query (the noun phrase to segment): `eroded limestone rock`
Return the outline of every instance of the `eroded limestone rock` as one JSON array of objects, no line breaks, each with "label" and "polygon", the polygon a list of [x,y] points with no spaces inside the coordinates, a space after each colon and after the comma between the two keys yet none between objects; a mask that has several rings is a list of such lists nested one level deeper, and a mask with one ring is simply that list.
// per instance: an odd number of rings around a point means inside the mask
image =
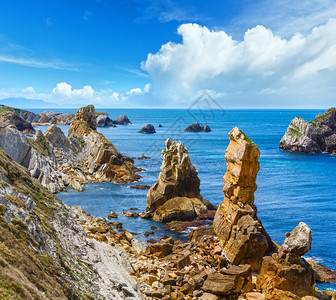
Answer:
[{"label": "eroded limestone rock", "polygon": [[219,206],[217,210],[213,225],[227,256],[234,265],[245,264],[250,264],[253,271],[259,270],[262,258],[272,245],[271,239],[266,232],[257,216],[254,204],[254,193],[257,187],[256,180],[257,174],[259,170],[259,163],[258,161],[260,154],[258,147],[239,129],[236,127],[229,133],[230,139],[230,143],[226,151],[225,156],[227,164],[227,171],[224,177],[224,200]]},{"label": "eroded limestone rock", "polygon": [[157,208],[165,203],[170,199],[177,197],[196,198],[202,200],[204,200],[200,193],[200,181],[198,177],[198,172],[191,161],[186,148],[181,142],[171,141],[171,139],[166,139],[166,147],[161,154],[163,159],[159,176],[158,181],[152,186],[147,195],[147,211],[154,212]]},{"label": "eroded limestone rock", "polygon": [[292,299],[289,297],[291,293],[295,297],[314,296],[314,285],[315,283],[314,272],[309,264],[302,258],[299,256],[304,254],[310,249],[311,243],[311,231],[307,225],[301,222],[287,237],[283,245],[278,249],[277,253],[274,253],[270,256],[264,256],[262,264],[260,274],[257,279],[257,289],[262,290],[266,295],[266,299]]}]

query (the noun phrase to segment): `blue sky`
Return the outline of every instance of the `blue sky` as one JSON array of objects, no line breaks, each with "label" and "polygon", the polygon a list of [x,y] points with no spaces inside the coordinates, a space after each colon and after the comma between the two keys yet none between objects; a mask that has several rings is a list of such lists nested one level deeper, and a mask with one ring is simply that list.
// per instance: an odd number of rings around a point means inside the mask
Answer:
[{"label": "blue sky", "polygon": [[264,0],[199,1],[151,0],[88,0],[30,1],[18,0],[8,1],[0,0],[0,98],[21,97],[72,106],[78,106],[91,103],[104,107],[186,107],[205,91],[226,107],[326,107],[334,105],[336,92],[336,2],[329,0],[276,1]]}]

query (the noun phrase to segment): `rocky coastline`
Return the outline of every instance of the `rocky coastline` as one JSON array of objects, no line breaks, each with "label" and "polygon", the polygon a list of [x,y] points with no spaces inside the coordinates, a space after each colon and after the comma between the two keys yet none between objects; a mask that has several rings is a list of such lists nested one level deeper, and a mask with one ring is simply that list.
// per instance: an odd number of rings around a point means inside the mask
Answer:
[{"label": "rocky coastline", "polygon": [[[140,214],[133,208],[123,214],[130,218],[142,217],[165,223],[167,228],[174,230],[184,230],[191,227],[198,227],[190,232],[188,241],[184,242],[166,236],[158,240],[150,238],[156,227],[143,234],[148,238],[147,243],[138,241],[137,233],[125,230],[116,213],[112,211],[105,219],[95,218],[80,207],[68,207],[53,194],[65,190],[67,186],[82,192],[84,183],[105,181],[119,183],[129,183],[139,181],[140,177],[132,159],[120,153],[113,144],[97,131],[98,123],[115,125],[105,113],[96,113],[94,106],[89,105],[78,110],[72,118],[67,137],[54,122],[43,134],[39,129],[31,139],[6,117],[0,130],[0,262],[2,266],[0,292],[6,296],[17,295],[21,298],[78,299],[199,299],[207,300],[232,299],[244,300],[259,299],[300,299],[304,300],[325,299],[336,299],[336,293],[320,291],[315,288],[315,282],[335,282],[336,273],[314,262],[308,262],[302,257],[311,249],[312,233],[307,224],[301,222],[289,233],[284,233],[286,241],[280,246],[273,242],[257,216],[257,209],[254,203],[254,193],[257,189],[256,180],[260,167],[258,146],[236,127],[229,132],[230,142],[225,154],[227,169],[223,179],[224,201],[217,207],[201,196],[200,183],[197,169],[191,161],[187,148],[180,142],[167,139],[161,154],[162,158],[161,170],[158,179],[148,191],[146,211]],[[324,128],[326,133],[332,127],[330,119],[334,118],[334,110],[328,110],[324,117],[315,122],[315,128]],[[18,112],[9,110],[9,115],[34,120],[34,116],[24,111]],[[124,114],[118,121],[120,125],[131,124]],[[44,114],[41,118],[49,123],[56,115]],[[146,189],[150,186],[133,184],[133,188]],[[143,154],[139,159],[150,159]]]}]

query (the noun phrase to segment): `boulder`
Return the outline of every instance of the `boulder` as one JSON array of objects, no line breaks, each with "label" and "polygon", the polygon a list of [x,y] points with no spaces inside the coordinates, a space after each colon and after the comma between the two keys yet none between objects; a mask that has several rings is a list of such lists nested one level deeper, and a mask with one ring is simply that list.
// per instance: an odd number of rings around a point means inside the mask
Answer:
[{"label": "boulder", "polygon": [[45,138],[55,147],[61,147],[65,146],[67,140],[65,135],[61,129],[54,124],[49,127],[48,128],[44,133]]},{"label": "boulder", "polygon": [[189,234],[188,239],[189,241],[200,242],[202,239],[203,238],[207,236],[210,237],[216,236],[214,230],[212,226],[209,227],[200,227],[192,230]]},{"label": "boulder", "polygon": [[[266,298],[283,299],[289,299],[288,295],[292,294],[296,297],[313,296],[315,291],[315,281],[314,272],[309,264],[304,259],[300,257],[300,254],[305,253],[310,246],[311,241],[310,234],[310,230],[306,224],[302,223],[293,230],[290,236],[287,236],[284,244],[279,248],[277,253],[274,253],[270,256],[265,256],[263,259],[260,274],[258,277],[256,286],[258,290],[262,290],[266,294]],[[297,237],[297,241],[293,242],[294,237]]]},{"label": "boulder", "polygon": [[131,122],[125,114],[124,114],[122,115],[121,115],[115,120],[112,122],[115,124],[123,125],[132,124]]},{"label": "boulder", "polygon": [[316,281],[319,282],[323,282],[336,284],[336,271],[333,270],[327,267],[315,262],[315,261],[311,259],[312,260],[308,260],[308,262],[314,271]]},{"label": "boulder", "polygon": [[115,127],[115,126],[112,119],[109,118],[108,115],[100,114],[102,115],[97,116],[97,126],[100,127]]},{"label": "boulder", "polygon": [[167,139],[165,148],[161,153],[163,161],[162,160],[161,171],[158,180],[150,189],[147,195],[147,206],[146,210],[149,212],[154,212],[157,208],[165,203],[170,199],[178,197],[196,198],[202,201],[204,200],[200,193],[200,181],[198,177],[198,172],[190,160],[187,149],[185,147],[181,142],[171,141],[171,139]]},{"label": "boulder", "polygon": [[311,229],[304,222],[300,222],[298,226],[294,228],[292,232],[290,233],[286,233],[286,238],[283,245],[281,246],[280,250],[284,253],[293,253],[302,256],[308,252],[311,249],[312,237],[311,235],[312,233]]},{"label": "boulder", "polygon": [[118,218],[118,214],[116,212],[112,211],[111,211],[108,216],[108,219],[117,218]]},{"label": "boulder", "polygon": [[153,220],[163,222],[168,222],[174,220],[182,221],[187,220],[192,220],[208,211],[206,205],[200,200],[196,198],[176,197],[169,200],[155,210],[153,217]]},{"label": "boulder", "polygon": [[239,266],[235,266],[225,270],[221,273],[217,272],[209,274],[202,287],[203,290],[210,293],[221,296],[231,295],[244,293],[252,291],[253,287],[252,281],[251,268],[249,265],[241,265]]},{"label": "boulder", "polygon": [[336,108],[330,108],[323,114],[318,114],[314,120],[308,122],[296,116],[291,122],[285,134],[281,140],[279,146],[281,150],[306,153],[319,153],[324,152],[333,153],[336,149]]},{"label": "boulder", "polygon": [[146,125],[143,127],[142,127],[140,131],[137,132],[140,133],[156,133],[154,126],[152,124],[148,124]]},{"label": "boulder", "polygon": [[259,164],[258,160],[260,155],[259,149],[239,128],[235,127],[229,134],[230,138],[230,143],[226,151],[225,156],[227,167],[227,171],[224,177],[224,200],[218,207],[214,220],[213,227],[227,256],[233,265],[246,264],[250,264],[253,272],[259,269],[262,259],[266,252],[272,248],[272,243],[270,238],[266,232],[257,216],[256,209],[254,205],[254,193],[257,187],[256,183],[256,179],[259,168]]},{"label": "boulder", "polygon": [[202,126],[197,122],[195,123],[194,123],[187,127],[184,131],[189,132],[199,132],[203,131],[206,132],[210,132],[211,130],[209,125]]}]

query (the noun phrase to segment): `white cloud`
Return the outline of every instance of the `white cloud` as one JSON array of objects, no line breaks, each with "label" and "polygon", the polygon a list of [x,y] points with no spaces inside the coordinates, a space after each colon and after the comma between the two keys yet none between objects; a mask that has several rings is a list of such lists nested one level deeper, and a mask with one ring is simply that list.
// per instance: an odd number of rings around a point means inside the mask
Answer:
[{"label": "white cloud", "polygon": [[177,102],[194,100],[199,90],[214,90],[217,94],[230,98],[230,94],[236,99],[240,97],[244,104],[248,102],[253,106],[252,100],[258,95],[295,97],[299,96],[320,97],[315,99],[321,101],[321,96],[318,92],[324,87],[327,87],[324,97],[330,99],[336,90],[336,19],[330,19],[325,25],[315,28],[307,35],[296,34],[287,39],[282,38],[263,26],[257,26],[251,29],[247,30],[242,41],[235,40],[224,31],[214,31],[196,24],[183,24],[178,28],[178,32],[182,37],[182,42],[177,44],[171,42],[165,43],[157,53],[148,55],[147,60],[141,63],[142,69],[148,72],[153,82],[151,91],[158,97],[173,100]]},{"label": "white cloud", "polygon": [[25,94],[35,94],[35,91],[33,87],[29,86],[30,87],[25,87],[27,88],[22,89],[22,93]]},{"label": "white cloud", "polygon": [[146,84],[143,90],[140,88],[134,88],[127,92],[118,92],[107,89],[96,91],[90,86],[86,85],[81,88],[73,89],[71,85],[65,82],[60,82],[54,87],[50,93],[37,93],[34,88],[30,86],[25,88],[20,91],[13,89],[8,90],[0,89],[0,99],[11,97],[23,97],[29,99],[35,99],[42,100],[46,102],[55,103],[72,107],[80,105],[94,104],[100,106],[111,107],[115,105],[119,105],[127,101],[131,101],[133,98],[138,97],[148,92],[150,84]]}]

